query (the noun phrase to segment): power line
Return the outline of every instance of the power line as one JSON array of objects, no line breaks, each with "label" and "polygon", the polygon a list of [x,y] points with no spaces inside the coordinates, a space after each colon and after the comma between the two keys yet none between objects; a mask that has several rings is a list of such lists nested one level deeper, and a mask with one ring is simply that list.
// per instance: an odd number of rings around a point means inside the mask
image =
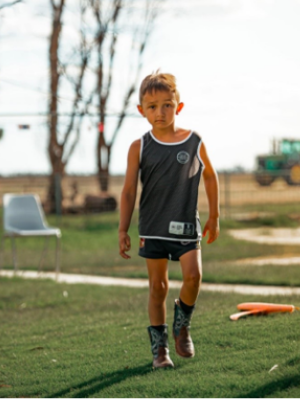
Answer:
[{"label": "power line", "polygon": [[[1,77],[0,83],[4,83],[8,84],[24,89],[39,93],[47,97],[50,97],[50,93],[35,87],[32,87],[28,85],[15,81],[4,79]],[[2,116],[43,116],[50,115],[47,113],[42,113],[38,114],[34,113],[36,115],[23,115],[20,113],[15,114],[17,115],[12,115],[0,114],[0,118]],[[59,100],[63,100],[73,102],[74,100],[75,99],[65,96],[61,95],[57,95],[56,98]],[[141,117],[137,114],[129,113],[124,116],[128,117]],[[70,113],[59,113],[56,115],[61,116],[69,116],[74,115]],[[86,115],[91,116],[97,116],[100,114],[96,112],[92,113],[88,112],[90,113],[86,113]],[[120,114],[116,113],[107,113],[106,116],[120,116]],[[81,115],[79,111],[78,113],[75,114],[77,116]],[[97,107],[96,105],[92,105],[93,108]]]},{"label": "power line", "polygon": [[[7,84],[23,89],[29,90],[34,92],[39,93],[46,97],[50,97],[50,93],[43,90],[39,88],[31,86],[24,84],[24,83],[6,79],[1,78],[1,83]],[[58,95],[55,97],[59,100],[63,100],[73,102],[74,100],[75,99],[62,95]]]},{"label": "power line", "polygon": [[[37,112],[33,112],[31,113],[0,113],[0,118],[19,117],[49,117],[50,113],[46,112],[36,113]],[[82,113],[78,112],[74,114],[66,112],[67,113],[58,113],[55,115],[63,117],[69,117],[74,115],[77,116],[82,116]],[[137,114],[129,113],[125,113],[125,117],[137,118],[141,118],[142,117]],[[122,115],[115,113],[108,113],[107,112],[106,117],[119,117]],[[91,113],[89,112],[84,115],[94,117],[99,117],[99,113]]]}]

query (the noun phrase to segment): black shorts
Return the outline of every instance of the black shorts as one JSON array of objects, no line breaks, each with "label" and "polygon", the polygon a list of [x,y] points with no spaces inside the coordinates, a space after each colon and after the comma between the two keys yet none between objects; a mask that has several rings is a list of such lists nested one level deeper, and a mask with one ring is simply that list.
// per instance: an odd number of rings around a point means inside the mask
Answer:
[{"label": "black shorts", "polygon": [[185,241],[174,241],[155,239],[148,239],[140,238],[139,255],[144,258],[153,259],[167,259],[175,261],[179,261],[179,258],[184,254],[192,250],[201,249],[200,241],[195,241],[191,242]]}]

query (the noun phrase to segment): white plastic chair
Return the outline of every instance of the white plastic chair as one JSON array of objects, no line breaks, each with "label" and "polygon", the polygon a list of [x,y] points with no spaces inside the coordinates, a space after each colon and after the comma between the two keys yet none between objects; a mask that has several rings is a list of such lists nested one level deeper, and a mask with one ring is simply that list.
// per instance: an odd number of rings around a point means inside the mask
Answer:
[{"label": "white plastic chair", "polygon": [[39,264],[39,270],[41,269],[42,263],[48,244],[50,236],[56,236],[56,261],[55,268],[57,274],[60,270],[59,262],[60,242],[61,232],[59,228],[49,227],[47,224],[39,196],[32,194],[5,194],[3,197],[3,223],[4,233],[1,242],[1,255],[3,255],[4,242],[5,238],[11,238],[13,262],[15,271],[17,271],[17,259],[15,238],[20,237],[45,236],[45,244]]}]

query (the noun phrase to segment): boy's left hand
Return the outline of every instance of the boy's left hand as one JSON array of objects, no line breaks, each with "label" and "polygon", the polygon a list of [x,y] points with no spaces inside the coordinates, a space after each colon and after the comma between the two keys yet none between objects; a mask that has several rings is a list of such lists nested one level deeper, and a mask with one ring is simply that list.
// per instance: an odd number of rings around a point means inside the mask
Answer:
[{"label": "boy's left hand", "polygon": [[218,238],[220,229],[219,228],[219,218],[216,218],[210,217],[206,223],[204,227],[203,233],[203,237],[206,237],[207,231],[209,234],[207,242],[209,244],[213,242]]}]

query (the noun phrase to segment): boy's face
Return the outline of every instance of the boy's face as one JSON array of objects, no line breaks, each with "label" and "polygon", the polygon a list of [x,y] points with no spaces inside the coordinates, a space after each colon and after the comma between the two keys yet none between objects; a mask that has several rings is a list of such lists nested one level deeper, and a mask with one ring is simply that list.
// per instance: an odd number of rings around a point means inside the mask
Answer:
[{"label": "boy's face", "polygon": [[179,103],[177,102],[175,94],[169,91],[154,91],[151,93],[146,92],[146,93],[143,97],[142,104],[138,106],[139,112],[146,118],[153,128],[160,129],[164,129],[169,127],[173,125],[175,120],[175,115],[178,115],[183,107],[183,103]]}]

